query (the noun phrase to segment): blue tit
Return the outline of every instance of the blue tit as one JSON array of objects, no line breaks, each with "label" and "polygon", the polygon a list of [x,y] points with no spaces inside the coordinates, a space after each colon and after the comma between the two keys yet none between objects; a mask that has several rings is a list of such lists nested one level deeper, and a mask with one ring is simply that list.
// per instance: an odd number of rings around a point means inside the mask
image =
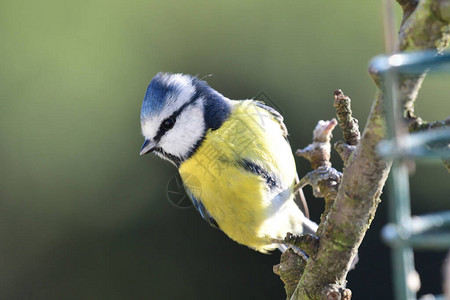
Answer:
[{"label": "blue tit", "polygon": [[306,218],[294,201],[293,189],[295,184],[296,170],[294,158],[287,137],[287,131],[281,115],[275,110],[258,101],[252,100],[230,100],[213,89],[205,82],[193,76],[181,74],[158,73],[150,82],[144,98],[140,117],[143,136],[145,140],[140,155],[152,152],[176,166],[183,181],[184,187],[194,206],[207,223],[218,228],[235,241],[263,253],[279,248],[286,248],[280,241],[289,232],[296,234],[314,233],[318,225]]}]

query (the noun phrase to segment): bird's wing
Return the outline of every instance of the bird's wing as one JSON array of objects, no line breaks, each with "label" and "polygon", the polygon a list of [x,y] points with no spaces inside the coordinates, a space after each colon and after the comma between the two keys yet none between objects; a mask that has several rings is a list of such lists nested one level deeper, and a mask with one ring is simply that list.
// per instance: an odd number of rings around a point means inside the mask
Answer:
[{"label": "bird's wing", "polygon": [[[282,130],[284,138],[286,139],[286,140],[290,145],[289,141],[287,137],[288,136],[288,132],[286,127],[284,123],[284,119],[282,115],[276,110],[264,104],[263,102],[259,101],[255,101],[256,105],[261,108],[269,112],[279,124]],[[309,209],[303,192],[302,189],[299,189],[298,192],[303,208],[305,214],[309,219]],[[299,178],[297,174],[296,172],[295,183],[299,183]]]},{"label": "bird's wing", "polygon": [[283,132],[283,136],[287,139],[288,133],[287,129],[283,121],[284,121],[284,118],[283,117],[278,111],[271,107],[264,104],[263,102],[259,101],[255,101],[256,105],[261,108],[269,112],[279,124]]},{"label": "bird's wing", "polygon": [[213,227],[220,229],[219,225],[213,217],[209,212],[204,206],[202,202],[196,198],[186,185],[184,185],[185,190],[187,194],[191,200],[193,204],[196,209],[207,223]]}]

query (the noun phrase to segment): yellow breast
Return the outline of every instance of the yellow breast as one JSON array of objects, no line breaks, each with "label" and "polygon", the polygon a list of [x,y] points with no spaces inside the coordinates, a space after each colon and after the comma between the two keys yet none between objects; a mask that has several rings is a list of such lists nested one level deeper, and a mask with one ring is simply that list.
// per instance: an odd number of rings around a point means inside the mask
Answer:
[{"label": "yellow breast", "polygon": [[[204,141],[193,156],[180,165],[179,171],[184,183],[191,191],[195,198],[202,202],[205,207],[228,236],[238,242],[260,251],[270,250],[274,247],[270,240],[286,232],[286,228],[280,229],[281,233],[268,227],[267,220],[273,217],[283,204],[292,197],[291,193],[295,176],[295,164],[290,147],[283,136],[280,125],[269,112],[255,105],[254,101],[249,100],[235,103],[229,118],[222,125],[219,129],[207,132]],[[271,189],[266,180],[261,176],[244,169],[242,161],[249,161],[258,165],[276,178],[278,185],[276,189]]]}]

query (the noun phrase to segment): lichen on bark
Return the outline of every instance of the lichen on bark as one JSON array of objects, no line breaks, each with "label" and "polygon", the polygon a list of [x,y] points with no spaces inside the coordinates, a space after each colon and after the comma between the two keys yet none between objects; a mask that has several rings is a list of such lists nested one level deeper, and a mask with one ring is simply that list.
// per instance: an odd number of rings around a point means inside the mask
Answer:
[{"label": "lichen on bark", "polygon": [[[336,193],[331,198],[329,209],[323,216],[317,232],[319,240],[319,246],[315,254],[310,256],[302,273],[299,283],[290,299],[350,299],[352,293],[345,287],[347,274],[351,264],[357,253],[358,248],[375,215],[382,190],[390,169],[390,163],[379,157],[376,151],[377,144],[386,137],[386,129],[384,117],[384,96],[382,90],[382,79],[376,74],[372,74],[375,82],[378,87],[370,115],[360,141],[355,148],[345,148],[346,143],[338,145],[346,167]],[[450,0],[398,0],[403,10],[404,14],[398,37],[398,47],[399,51],[424,50],[432,50],[440,52],[448,45],[450,34]],[[414,110],[415,100],[426,73],[418,75],[410,76],[401,76],[399,80],[399,96],[401,100],[405,122],[417,120]],[[348,120],[352,120],[348,116],[344,116]]]}]

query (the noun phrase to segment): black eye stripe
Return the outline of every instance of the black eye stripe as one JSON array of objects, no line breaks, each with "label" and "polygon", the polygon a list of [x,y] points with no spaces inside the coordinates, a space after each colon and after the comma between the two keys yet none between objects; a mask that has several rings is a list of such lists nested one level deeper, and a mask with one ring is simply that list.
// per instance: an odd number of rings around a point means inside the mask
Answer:
[{"label": "black eye stripe", "polygon": [[197,99],[199,99],[200,94],[198,90],[196,92],[190,100],[184,104],[178,109],[169,117],[167,119],[163,120],[158,130],[158,131],[153,140],[154,142],[158,143],[162,137],[170,128],[168,129],[164,128],[163,123],[164,125],[164,122],[170,119],[174,119],[173,125],[175,124],[176,120],[176,118],[180,115],[182,111],[190,105],[194,103]]}]

